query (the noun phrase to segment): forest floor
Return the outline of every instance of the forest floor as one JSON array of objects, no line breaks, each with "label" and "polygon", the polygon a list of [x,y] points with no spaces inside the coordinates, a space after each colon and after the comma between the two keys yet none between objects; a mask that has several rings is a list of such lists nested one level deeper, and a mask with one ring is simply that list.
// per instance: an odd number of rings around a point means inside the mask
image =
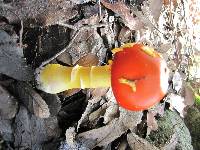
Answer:
[{"label": "forest floor", "polygon": [[[0,149],[17,149],[21,150],[32,149],[89,150],[93,149],[112,150],[136,150],[171,150],[175,149],[184,150],[200,150],[200,47],[200,24],[197,16],[199,8],[198,2],[182,0],[123,0],[119,1],[109,0],[22,0],[15,1],[8,0],[0,0]],[[130,111],[120,107],[116,101],[111,88],[81,89],[74,89],[56,94],[48,94],[38,88],[36,80],[37,70],[50,63],[58,63],[65,66],[73,66],[78,65],[87,67],[105,65],[112,56],[111,49],[124,45],[124,43],[140,43],[152,47],[163,56],[167,63],[169,70],[169,86],[167,94],[159,103],[145,111]]]}]

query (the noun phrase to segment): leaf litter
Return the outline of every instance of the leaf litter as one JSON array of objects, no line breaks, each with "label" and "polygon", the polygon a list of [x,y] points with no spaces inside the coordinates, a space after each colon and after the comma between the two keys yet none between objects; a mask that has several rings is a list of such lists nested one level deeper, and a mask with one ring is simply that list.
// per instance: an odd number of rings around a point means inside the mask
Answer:
[{"label": "leaf litter", "polygon": [[[14,78],[15,82],[12,86],[8,84],[2,84],[2,95],[6,95],[9,97],[8,102],[11,101],[11,105],[7,105],[8,109],[15,108],[10,111],[4,113],[1,117],[1,135],[6,142],[7,147],[12,146],[33,149],[53,148],[66,150],[71,149],[92,149],[97,147],[113,149],[116,142],[119,147],[128,147],[131,149],[170,149],[181,148],[192,149],[193,144],[195,149],[197,144],[191,143],[191,137],[189,132],[183,121],[186,115],[188,121],[187,111],[194,108],[194,92],[198,93],[199,73],[199,49],[197,45],[199,38],[190,26],[191,20],[189,14],[189,6],[187,1],[168,1],[164,0],[134,1],[110,1],[102,0],[98,2],[90,1],[80,1],[74,2],[70,0],[66,1],[30,1],[1,3],[0,10],[0,15],[5,17],[9,21],[0,29],[8,29],[5,25],[14,26],[15,23],[22,22],[21,27],[30,32],[23,33],[22,37],[27,40],[30,38],[35,40],[27,42],[28,49],[25,51],[31,54],[33,62],[44,65],[48,63],[59,63],[69,66],[79,65],[88,66],[105,65],[109,58],[109,50],[124,43],[133,42],[140,42],[155,47],[156,50],[161,53],[167,62],[170,70],[169,88],[168,93],[163,102],[148,110],[145,116],[145,112],[133,112],[125,110],[118,106],[112,93],[112,89],[77,89],[53,95],[46,94],[34,88],[33,82],[26,83],[21,81],[33,81],[33,71],[37,65],[31,64],[27,66],[23,49],[27,46],[17,42],[23,41],[18,34],[8,34],[9,32],[1,30],[0,35],[0,40],[1,58],[0,69],[1,73],[0,77],[1,83],[6,83],[7,78]],[[51,45],[52,39],[60,39],[59,43],[55,47]],[[144,123],[143,130],[143,134],[139,134],[138,124]],[[34,34],[40,30],[44,33],[41,35]],[[20,33],[24,31],[14,29],[16,33]],[[52,29],[57,23],[60,27]],[[63,133],[66,131],[65,138],[61,132],[61,128]],[[55,54],[50,52],[55,49]],[[60,137],[66,139],[61,141]],[[167,139],[161,135],[166,135]],[[189,83],[192,87],[187,86]],[[7,121],[2,117],[6,117]]]}]

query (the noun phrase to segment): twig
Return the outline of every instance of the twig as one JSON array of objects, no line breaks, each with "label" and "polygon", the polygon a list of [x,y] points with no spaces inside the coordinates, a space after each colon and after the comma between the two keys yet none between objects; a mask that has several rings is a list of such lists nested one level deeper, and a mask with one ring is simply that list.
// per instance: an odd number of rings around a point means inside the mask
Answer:
[{"label": "twig", "polygon": [[70,26],[72,25],[65,24],[61,24],[67,27],[71,27],[72,30],[72,28],[75,29],[76,32],[73,37],[69,43],[67,47],[66,47],[62,50],[56,54],[52,57],[42,63],[39,68],[40,68],[51,62],[51,61],[55,59],[63,53],[68,49],[71,47],[74,42],[76,38],[79,34],[81,31],[91,29],[100,27],[104,27],[108,25],[109,24],[105,24],[89,25],[83,26],[78,29],[75,27]]},{"label": "twig", "polygon": [[99,12],[99,21],[101,18],[102,12],[101,11],[102,7],[101,9],[101,0],[98,0]]},{"label": "twig", "polygon": [[76,27],[73,25],[68,24],[64,23],[60,23],[59,21],[58,25],[59,25],[69,28],[73,30],[78,30],[77,27]]},{"label": "twig", "polygon": [[22,41],[23,35],[23,22],[22,18],[20,22],[21,24],[21,28],[19,34],[19,43],[21,49],[23,45]]}]

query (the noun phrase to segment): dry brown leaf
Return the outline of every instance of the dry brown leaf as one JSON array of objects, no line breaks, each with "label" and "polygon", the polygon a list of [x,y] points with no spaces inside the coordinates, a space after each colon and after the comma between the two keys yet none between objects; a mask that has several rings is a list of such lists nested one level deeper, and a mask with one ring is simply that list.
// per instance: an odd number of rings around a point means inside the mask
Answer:
[{"label": "dry brown leaf", "polygon": [[79,92],[81,89],[70,89],[68,90],[67,90],[62,93],[65,97],[69,97]]},{"label": "dry brown leaf", "polygon": [[87,55],[80,58],[76,63],[77,64],[80,66],[89,67],[93,66],[97,66],[99,62],[99,57],[98,59],[97,55],[90,53],[87,54]]},{"label": "dry brown leaf", "polygon": [[97,14],[94,15],[89,17],[90,18],[83,19],[74,24],[75,27],[78,28],[82,27],[84,25],[95,25],[99,23],[99,15]]},{"label": "dry brown leaf", "polygon": [[184,98],[178,95],[172,93],[168,95],[166,99],[168,100],[166,101],[170,103],[170,107],[173,111],[173,108],[177,110],[180,114],[181,117],[184,117],[185,113],[186,113],[184,109],[186,106],[184,102]]},{"label": "dry brown leaf", "polygon": [[119,34],[118,39],[120,42],[124,43],[130,40],[131,38],[132,31],[126,27],[122,27],[122,28]]},{"label": "dry brown leaf", "polygon": [[149,0],[149,8],[153,17],[154,18],[156,23],[157,23],[160,16],[163,3],[163,0]]},{"label": "dry brown leaf", "polygon": [[140,29],[144,27],[144,25],[136,16],[135,18],[131,15],[130,10],[122,1],[117,2],[113,4],[109,3],[104,0],[101,1],[101,2],[106,8],[110,9],[121,17],[124,23],[128,28],[132,30],[136,30]]},{"label": "dry brown leaf", "polygon": [[192,106],[194,103],[195,102],[194,93],[190,87],[186,85],[184,85],[184,96],[183,94],[184,100],[184,104],[188,106]]},{"label": "dry brown leaf", "polygon": [[173,76],[172,80],[173,84],[173,89],[177,91],[179,93],[182,88],[182,81],[183,83],[181,75],[178,71],[176,71]]},{"label": "dry brown leaf", "polygon": [[116,104],[112,102],[109,103],[109,102],[108,101],[109,104],[108,105],[106,111],[104,115],[104,124],[106,124],[113,120],[113,119],[117,117],[119,110],[119,106]]},{"label": "dry brown leaf", "polygon": [[7,4],[6,2],[2,5],[1,3],[0,10],[0,15],[5,17],[9,20],[10,24],[12,22],[20,22],[22,19],[24,23],[24,26],[28,25],[49,25],[56,24],[59,22],[63,22],[69,19],[74,17],[78,12],[74,9],[73,8],[75,5],[75,3],[69,1],[63,0],[50,0],[46,1],[38,0],[30,0],[28,1],[9,1]]},{"label": "dry brown leaf", "polygon": [[178,5],[177,0],[163,0],[163,4],[166,5],[170,5],[171,1],[173,5],[176,6]]},{"label": "dry brown leaf", "polygon": [[106,96],[104,95],[108,92],[109,88],[97,88],[93,89],[89,89],[88,91],[91,95],[93,97],[97,97]]},{"label": "dry brown leaf", "polygon": [[100,128],[91,130],[86,132],[81,133],[77,135],[77,138],[80,139],[83,143],[87,141],[88,140],[90,140],[92,143],[89,148],[91,149],[97,146],[106,146],[117,138],[121,136],[127,129],[123,127],[123,125],[121,121],[118,120],[120,119],[114,119],[110,124]]},{"label": "dry brown leaf", "polygon": [[148,130],[147,128],[148,132],[147,130],[147,135],[152,131],[150,130],[156,131],[158,129],[158,125],[156,120],[155,117],[156,114],[152,113],[154,112],[148,112],[147,115],[147,122]]},{"label": "dry brown leaf", "polygon": [[[78,62],[83,56],[87,56],[87,54],[92,54],[97,56],[89,56],[87,57],[91,57],[90,59],[91,63],[93,62],[91,60],[95,59],[97,59],[93,57],[98,57],[98,62],[102,62],[104,61],[106,56],[106,52],[104,44],[102,39],[98,33],[97,33],[96,29],[87,29],[89,30],[80,31],[79,34],[69,49],[69,52],[72,57],[72,63],[73,65],[77,64],[77,60]],[[95,63],[96,64],[95,60],[93,63]]]},{"label": "dry brown leaf", "polygon": [[81,133],[77,135],[78,139],[82,142],[86,144],[89,139],[92,143],[92,145],[88,145],[91,147],[87,147],[91,149],[95,147],[96,146],[106,146],[113,141],[119,137],[129,129],[132,131],[134,131],[133,130],[141,120],[143,114],[140,112],[127,111],[127,110],[121,108],[120,111],[120,117],[112,120],[109,124],[103,127],[102,127]]},{"label": "dry brown leaf", "polygon": [[96,102],[100,101],[101,98],[96,98],[98,99],[92,98],[93,99],[89,99],[88,102],[88,103],[84,112],[78,122],[77,127],[77,132],[80,127],[80,125],[84,123],[85,121],[86,123],[86,119],[87,121],[89,117],[88,117],[91,112],[92,112],[93,108],[93,106],[94,102],[92,101],[98,101]]},{"label": "dry brown leaf", "polygon": [[128,148],[128,144],[126,140],[124,140],[119,143],[118,150],[127,150]]},{"label": "dry brown leaf", "polygon": [[163,104],[158,104],[152,108],[148,110],[147,117],[147,135],[149,135],[151,131],[156,131],[158,128],[157,120],[156,120],[155,116],[158,115],[162,117],[164,114],[165,105]]},{"label": "dry brown leaf", "polygon": [[14,118],[17,112],[18,107],[18,103],[16,99],[11,95],[10,94],[9,92],[0,85],[0,118],[5,119],[9,119]]},{"label": "dry brown leaf", "polygon": [[62,53],[59,57],[58,55],[57,60],[63,63],[71,66],[72,64],[72,59],[69,53],[67,52]]},{"label": "dry brown leaf", "polygon": [[94,122],[98,120],[102,117],[100,116],[103,116],[103,113],[104,115],[107,107],[106,104],[103,104],[100,108],[93,112],[89,115],[89,121],[91,125],[92,123],[92,127],[93,126],[97,125],[95,123],[97,122]]}]

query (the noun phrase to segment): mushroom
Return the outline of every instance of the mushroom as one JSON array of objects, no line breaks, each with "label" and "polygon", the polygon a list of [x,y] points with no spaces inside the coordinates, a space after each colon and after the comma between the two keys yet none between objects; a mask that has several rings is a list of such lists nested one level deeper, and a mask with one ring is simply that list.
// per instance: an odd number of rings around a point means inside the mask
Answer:
[{"label": "mushroom", "polygon": [[164,97],[167,92],[168,86],[168,75],[169,77],[168,69],[166,63],[160,54],[156,52],[153,48],[148,47],[141,44],[128,43],[121,47],[113,49],[112,51],[114,54],[113,62],[109,65],[102,66],[82,67],[83,66],[68,67],[57,64],[50,64],[44,67],[39,69],[37,75],[37,79],[38,87],[45,92],[55,94],[69,89],[76,88],[88,88],[107,87],[111,86],[115,97],[119,105],[127,109],[137,111],[144,110],[149,108],[158,102]]}]

